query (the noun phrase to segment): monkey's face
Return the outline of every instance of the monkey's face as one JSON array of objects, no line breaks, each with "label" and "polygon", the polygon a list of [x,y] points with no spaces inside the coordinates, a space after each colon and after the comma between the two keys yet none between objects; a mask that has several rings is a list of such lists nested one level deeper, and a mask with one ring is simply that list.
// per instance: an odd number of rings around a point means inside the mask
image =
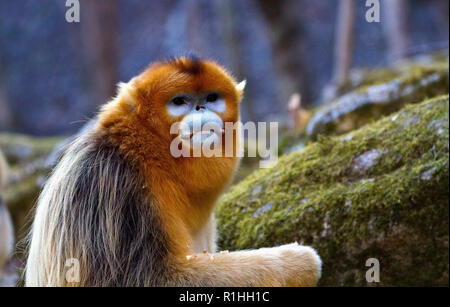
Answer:
[{"label": "monkey's face", "polygon": [[225,131],[224,122],[220,116],[227,110],[226,101],[220,93],[216,92],[204,93],[177,93],[174,98],[170,99],[167,105],[167,111],[169,115],[175,118],[182,116],[182,120],[178,123],[178,127],[174,127],[177,131],[182,141],[192,147],[202,145],[205,141],[217,143],[219,139]]},{"label": "monkey's face", "polygon": [[[190,146],[203,144],[207,139],[209,143],[223,137],[224,129],[227,122],[235,124],[239,119],[239,102],[242,96],[243,84],[238,84],[223,68],[212,62],[183,57],[169,62],[162,62],[153,65],[136,79],[135,83],[141,103],[139,112],[143,117],[148,119],[148,124],[152,130],[157,129],[162,137],[170,139],[174,137],[179,137]],[[175,126],[178,135],[173,135]]]}]

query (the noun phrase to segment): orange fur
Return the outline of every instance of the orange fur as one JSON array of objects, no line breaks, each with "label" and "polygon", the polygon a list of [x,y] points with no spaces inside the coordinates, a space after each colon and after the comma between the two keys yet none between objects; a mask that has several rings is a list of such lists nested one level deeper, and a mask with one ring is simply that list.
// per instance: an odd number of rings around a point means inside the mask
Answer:
[{"label": "orange fur", "polygon": [[175,136],[170,134],[170,126],[182,118],[170,116],[166,110],[167,101],[176,94],[182,92],[203,93],[209,91],[220,92],[226,100],[226,110],[222,116],[223,121],[236,123],[239,119],[239,102],[243,94],[236,89],[237,82],[225,70],[212,62],[195,60],[190,58],[180,58],[174,61],[155,63],[131,81],[126,89],[122,89],[115,101],[104,107],[99,117],[98,129],[110,137],[111,141],[120,147],[120,151],[145,174],[145,179],[170,238],[170,248],[174,254],[183,257],[192,252],[189,247],[192,243],[192,238],[209,219],[215,201],[231,179],[238,162],[237,157],[189,158],[174,158],[170,153],[170,144]]}]

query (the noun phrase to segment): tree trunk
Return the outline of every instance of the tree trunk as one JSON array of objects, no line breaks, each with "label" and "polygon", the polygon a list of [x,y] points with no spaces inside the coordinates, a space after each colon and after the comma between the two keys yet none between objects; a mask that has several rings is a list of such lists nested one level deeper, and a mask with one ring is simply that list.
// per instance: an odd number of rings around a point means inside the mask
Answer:
[{"label": "tree trunk", "polygon": [[402,60],[406,57],[409,45],[409,34],[407,20],[408,10],[408,4],[406,0],[394,0],[389,1],[385,1],[381,4],[384,9],[385,20],[384,24],[388,43],[389,54],[388,57],[390,61]]},{"label": "tree trunk", "polygon": [[116,0],[108,1],[85,1],[81,6],[82,10],[80,19],[81,19],[82,42],[84,46],[86,66],[87,70],[86,76],[89,80],[90,87],[96,104],[103,104],[115,94],[115,88],[118,81],[117,60],[117,38],[118,34],[117,23],[117,4]]},{"label": "tree trunk", "polygon": [[306,104],[311,99],[306,84],[306,78],[304,66],[304,59],[306,58],[302,51],[302,34],[301,25],[298,17],[300,13],[293,9],[293,0],[257,0],[258,3],[270,29],[270,37],[274,58],[274,63],[278,76],[278,86],[280,94],[280,98],[283,103],[282,108],[286,110],[288,101],[292,94],[297,93],[301,94]]},{"label": "tree trunk", "polygon": [[[218,3],[218,9],[220,13],[221,23],[223,26],[222,30],[224,35],[226,50],[230,60],[232,71],[240,83],[245,77],[245,63],[243,63],[243,58],[241,52],[242,52],[240,47],[242,43],[241,38],[236,28],[237,22],[235,5],[233,1],[225,0],[220,0]],[[251,91],[247,90],[242,104],[245,121],[254,121],[257,119],[252,104]]]},{"label": "tree trunk", "polygon": [[448,41],[449,37],[449,1],[447,0],[433,0],[433,3],[438,11],[439,15],[439,21],[440,25],[439,27],[441,31],[441,35],[442,39]]},{"label": "tree trunk", "polygon": [[335,58],[333,82],[338,87],[345,83],[348,79],[349,73],[351,68],[353,55],[354,32],[355,12],[355,0],[342,0],[339,2],[338,19],[335,36],[336,37],[335,50]]},{"label": "tree trunk", "polygon": [[4,85],[4,82],[2,76],[2,71],[0,66],[0,130],[9,130],[13,128],[13,115],[9,101],[6,88]]}]

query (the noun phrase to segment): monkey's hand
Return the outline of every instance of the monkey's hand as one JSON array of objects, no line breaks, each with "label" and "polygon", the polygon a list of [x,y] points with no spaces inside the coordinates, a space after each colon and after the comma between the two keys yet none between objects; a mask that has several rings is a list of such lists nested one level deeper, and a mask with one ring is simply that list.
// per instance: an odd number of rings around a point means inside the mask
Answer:
[{"label": "monkey's hand", "polygon": [[304,246],[294,243],[277,247],[233,252],[224,252],[212,254],[200,254],[188,255],[186,258],[184,273],[190,276],[184,276],[184,280],[189,279],[194,285],[213,286],[315,286],[320,278],[321,272],[321,260],[317,253],[310,247]]},{"label": "monkey's hand", "polygon": [[[279,281],[281,286],[315,286],[317,283],[321,275],[321,269],[322,263],[320,257],[314,249],[308,246],[302,246],[297,243],[293,243],[273,248],[266,249],[270,257],[278,258],[280,262],[279,266],[276,264],[273,265],[278,266],[277,271],[280,271],[278,276],[283,277]],[[265,249],[262,249],[262,253]]]}]

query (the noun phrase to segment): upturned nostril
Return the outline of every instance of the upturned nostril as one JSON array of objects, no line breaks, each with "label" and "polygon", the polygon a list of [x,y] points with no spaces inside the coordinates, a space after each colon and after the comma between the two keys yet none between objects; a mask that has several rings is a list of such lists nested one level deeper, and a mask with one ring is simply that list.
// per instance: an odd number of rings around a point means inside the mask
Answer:
[{"label": "upturned nostril", "polygon": [[203,106],[197,105],[196,107],[196,111],[198,111],[206,108]]}]

